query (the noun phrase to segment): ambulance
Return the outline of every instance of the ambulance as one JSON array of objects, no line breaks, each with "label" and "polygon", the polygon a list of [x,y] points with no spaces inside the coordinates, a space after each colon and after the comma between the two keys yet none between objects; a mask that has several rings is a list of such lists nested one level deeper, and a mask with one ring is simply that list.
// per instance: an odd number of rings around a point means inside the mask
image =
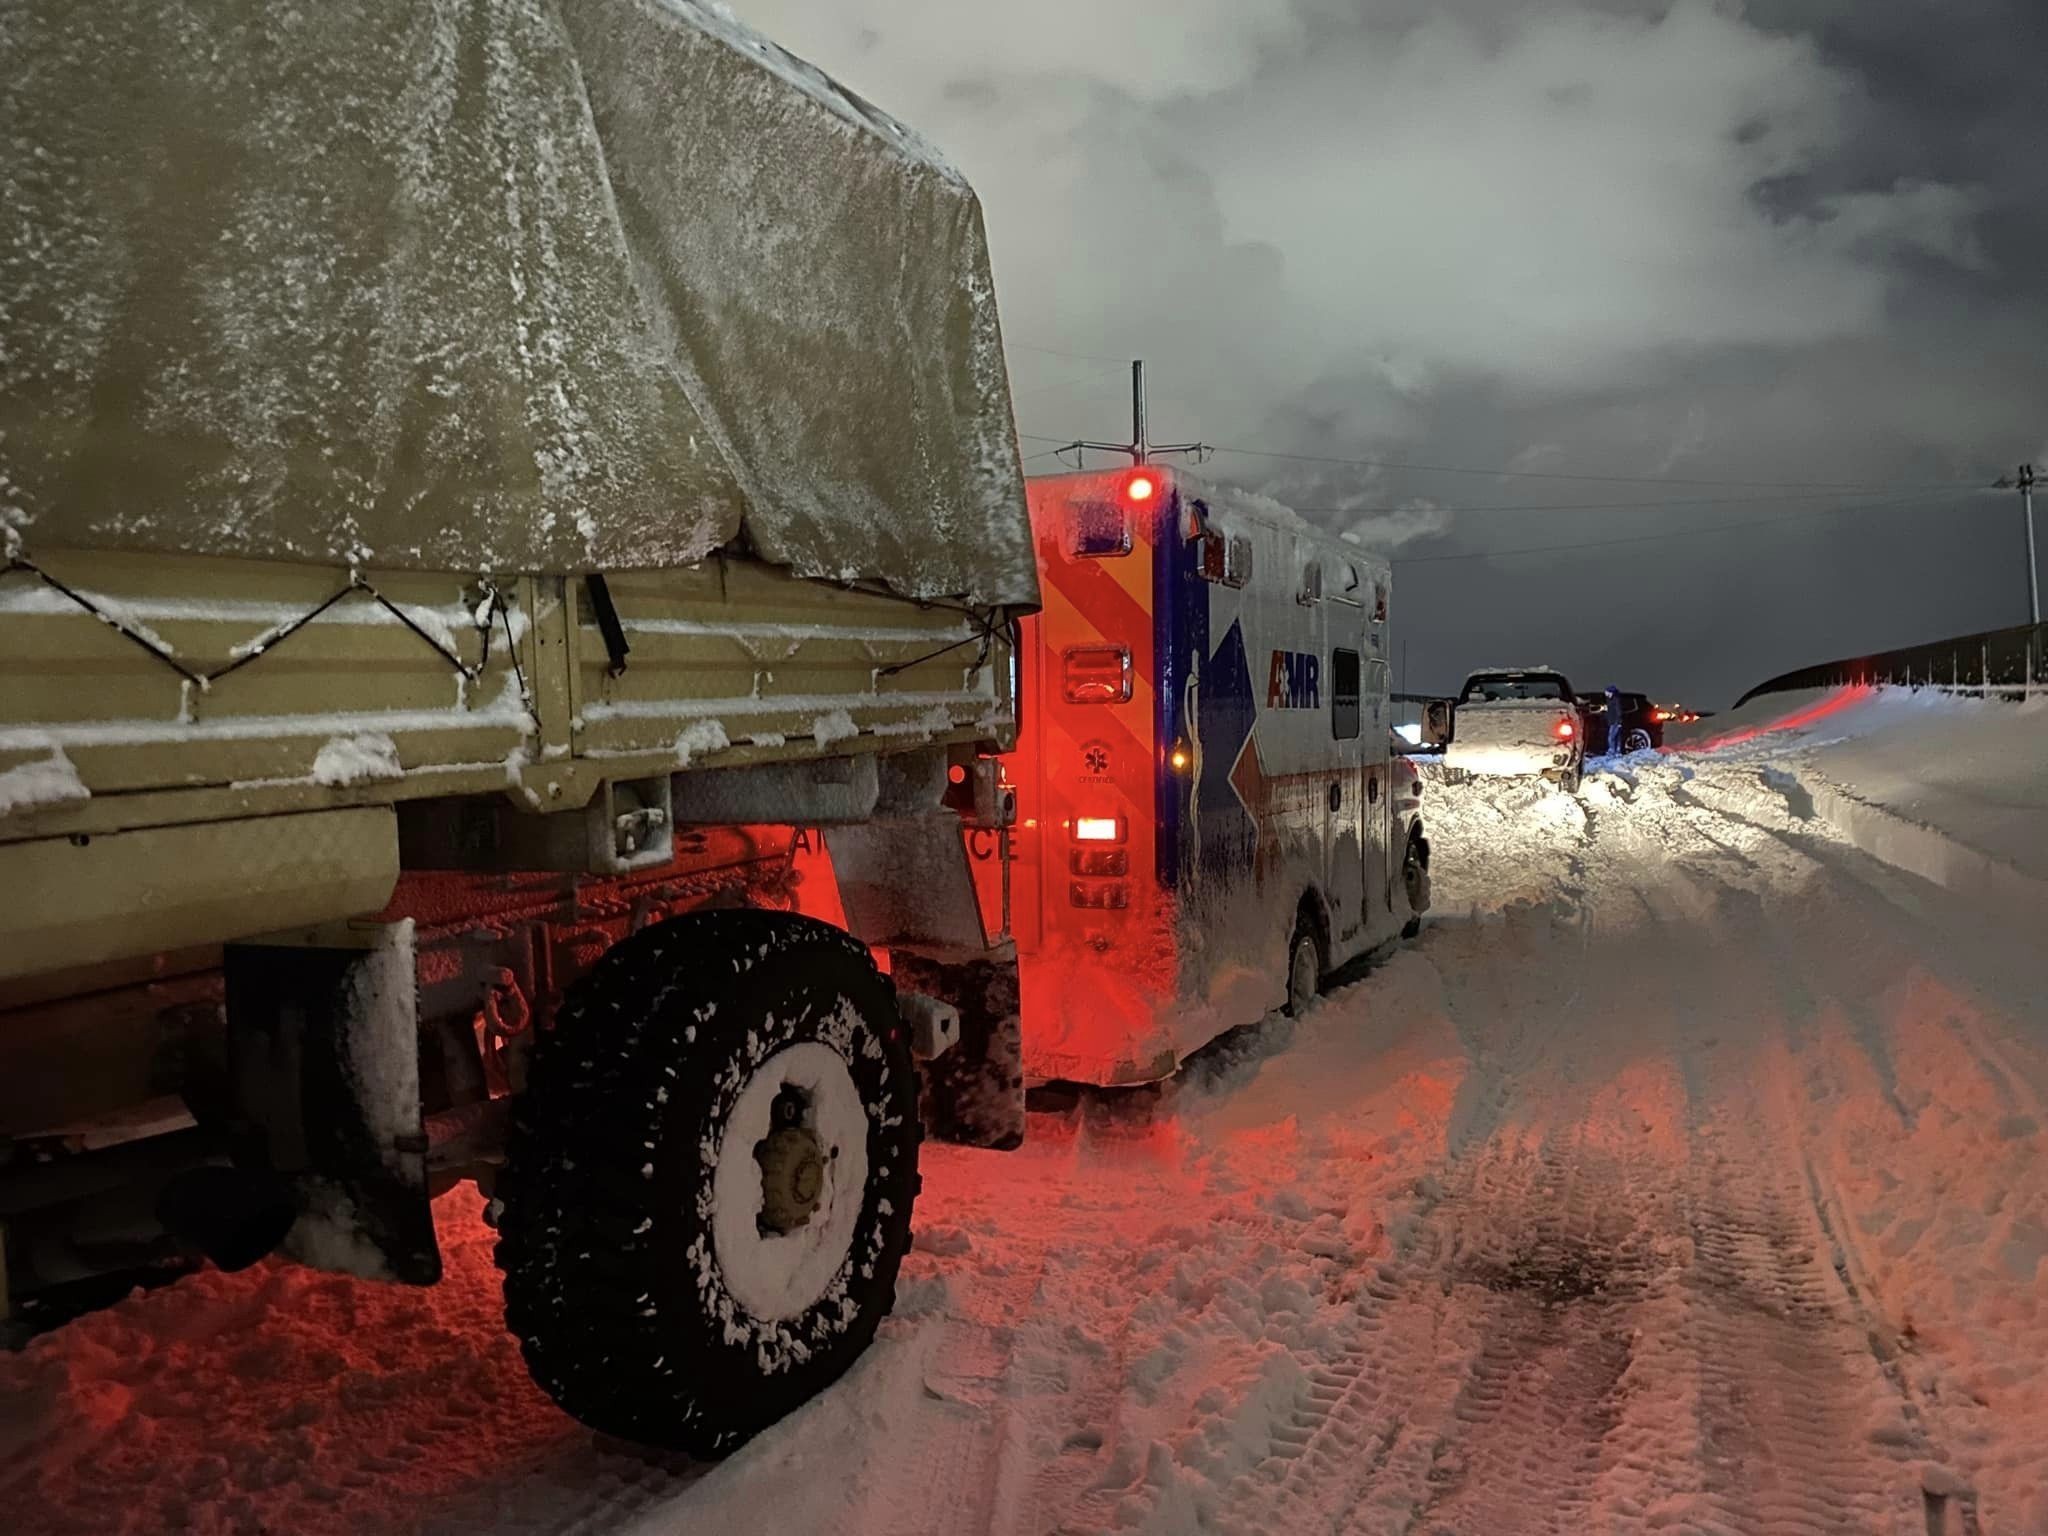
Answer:
[{"label": "ambulance", "polygon": [[1040,477],[1027,482],[1045,606],[1022,623],[1019,743],[1002,768],[1015,797],[1009,825],[966,834],[990,927],[1005,913],[1019,954],[1024,1078],[1110,1086],[1161,1080],[1216,1036],[1282,1007],[1299,1012],[1333,970],[1415,932],[1430,895],[1419,774],[1392,751],[1388,652],[1390,572],[1386,563],[1312,528],[1277,502],[1207,482],[1179,468],[1143,463],[1114,470]]}]

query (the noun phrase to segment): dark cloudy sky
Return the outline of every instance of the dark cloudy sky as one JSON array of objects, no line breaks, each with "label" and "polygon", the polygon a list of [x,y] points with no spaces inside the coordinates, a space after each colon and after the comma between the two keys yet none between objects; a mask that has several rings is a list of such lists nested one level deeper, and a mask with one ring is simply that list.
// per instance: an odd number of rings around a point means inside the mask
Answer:
[{"label": "dark cloudy sky", "polygon": [[2048,0],[1032,0],[737,0],[742,17],[919,128],[968,172],[984,201],[1026,453],[1060,439],[1128,435],[1126,357],[1149,359],[1154,435],[1285,454],[1534,472],[1507,476],[1395,470],[1225,452],[1210,467],[1391,553],[1411,689],[1445,687],[1475,664],[1549,660],[1592,689],[1611,682],[1715,706],[1767,674],[1817,659],[2023,620],[2026,583],[2018,496],[1972,489],[2027,458],[2048,461]]}]

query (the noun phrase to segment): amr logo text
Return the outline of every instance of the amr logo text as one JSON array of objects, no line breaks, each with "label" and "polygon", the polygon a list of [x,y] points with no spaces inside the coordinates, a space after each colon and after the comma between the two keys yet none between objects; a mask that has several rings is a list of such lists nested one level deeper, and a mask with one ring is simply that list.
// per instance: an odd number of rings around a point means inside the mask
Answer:
[{"label": "amr logo text", "polygon": [[1312,709],[1320,707],[1320,673],[1319,658],[1316,654],[1276,650],[1272,652],[1266,703],[1269,709]]}]

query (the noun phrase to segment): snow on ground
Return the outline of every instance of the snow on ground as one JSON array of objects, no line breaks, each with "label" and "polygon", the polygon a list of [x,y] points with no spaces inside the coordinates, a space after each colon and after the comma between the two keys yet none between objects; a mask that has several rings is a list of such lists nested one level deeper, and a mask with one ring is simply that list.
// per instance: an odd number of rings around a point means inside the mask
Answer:
[{"label": "snow on ground", "polygon": [[[1672,729],[1667,740],[1675,753],[1710,752],[1717,763],[1744,760],[1777,764],[1836,802],[1820,808],[1861,846],[1876,846],[1869,830],[1888,819],[1926,830],[1965,856],[1945,860],[1930,848],[1921,857],[1928,878],[1955,886],[1979,881],[1986,861],[2048,884],[2048,695],[2017,702],[1968,698],[1924,688],[1817,688],[1796,694],[1765,694],[1731,714]],[[1946,878],[1945,861],[1959,869],[1956,882]]]},{"label": "snow on ground", "polygon": [[2033,879],[2048,882],[2048,697],[2020,705],[1946,699],[1925,693],[1903,707],[1904,716],[1813,749],[1813,768],[1857,797],[1931,828],[1975,851],[2005,861]]},{"label": "snow on ground", "polygon": [[0,1485],[16,1532],[856,1533],[1211,1532],[2036,1532],[2048,1530],[2048,1387],[2036,1369],[2048,1327],[2048,1016],[2034,946],[1999,914],[1867,857],[1816,816],[1763,745],[1672,760],[1632,759],[1591,776],[1578,799],[1538,784],[1427,784],[1439,907],[1420,939],[1292,1025],[1271,1020],[1157,1097],[1035,1117],[1019,1153],[927,1146],[916,1238],[893,1319],[847,1381],[715,1468],[593,1438],[540,1399],[498,1323],[488,1241],[469,1190],[443,1197],[450,1280],[426,1293],[265,1266],[142,1295],[0,1360]]}]

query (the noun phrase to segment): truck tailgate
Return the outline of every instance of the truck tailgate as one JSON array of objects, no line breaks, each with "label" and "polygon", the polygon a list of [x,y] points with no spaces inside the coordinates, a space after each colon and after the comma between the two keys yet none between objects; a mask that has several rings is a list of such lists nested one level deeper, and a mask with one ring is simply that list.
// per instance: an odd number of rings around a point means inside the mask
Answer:
[{"label": "truck tailgate", "polygon": [[1475,773],[1512,775],[1537,773],[1570,763],[1573,743],[1554,734],[1558,722],[1572,714],[1571,707],[1559,701],[1532,700],[1459,705],[1455,711],[1453,737],[1445,753],[1445,764]]}]

